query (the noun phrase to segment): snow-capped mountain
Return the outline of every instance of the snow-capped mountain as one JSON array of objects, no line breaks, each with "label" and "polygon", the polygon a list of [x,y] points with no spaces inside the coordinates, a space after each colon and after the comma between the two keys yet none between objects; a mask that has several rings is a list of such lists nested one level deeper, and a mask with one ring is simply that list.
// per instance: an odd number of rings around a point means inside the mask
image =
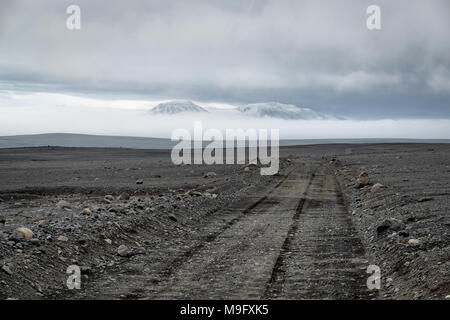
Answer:
[{"label": "snow-capped mountain", "polygon": [[150,111],[151,113],[156,114],[175,114],[185,112],[203,112],[207,113],[208,111],[201,107],[195,104],[190,101],[171,101],[169,102],[161,103],[156,106],[152,109]]},{"label": "snow-capped mountain", "polygon": [[269,117],[285,119],[301,119],[306,120],[321,119],[325,119],[329,118],[325,115],[314,111],[308,108],[303,108],[288,104],[284,104],[275,102],[269,102],[265,103],[259,103],[243,105],[238,107],[238,111],[248,116],[261,118],[262,117]]}]

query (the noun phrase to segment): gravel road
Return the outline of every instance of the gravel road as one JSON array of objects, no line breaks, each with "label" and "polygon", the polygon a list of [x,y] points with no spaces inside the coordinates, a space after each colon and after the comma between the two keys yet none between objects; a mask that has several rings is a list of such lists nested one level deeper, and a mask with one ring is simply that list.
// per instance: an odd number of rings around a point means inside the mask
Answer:
[{"label": "gravel road", "polygon": [[[146,150],[69,148],[0,149],[0,298],[7,299],[337,299],[445,299],[449,294],[449,230],[450,182],[449,145],[389,144],[385,145],[343,145],[290,147],[281,149],[280,173],[274,176],[260,176],[258,167],[237,165],[217,166],[173,166],[167,152]],[[67,269],[71,264],[81,267],[81,290],[71,290],[66,287]],[[381,286],[379,290],[368,290],[368,265],[378,265],[381,270]],[[364,170],[369,178],[357,187],[355,181]]]}]

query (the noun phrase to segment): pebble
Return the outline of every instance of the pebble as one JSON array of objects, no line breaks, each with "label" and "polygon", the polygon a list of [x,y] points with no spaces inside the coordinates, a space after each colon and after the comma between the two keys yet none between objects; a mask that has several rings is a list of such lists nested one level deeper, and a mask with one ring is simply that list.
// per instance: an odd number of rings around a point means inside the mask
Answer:
[{"label": "pebble", "polygon": [[108,204],[115,200],[115,198],[111,195],[106,195],[103,200],[103,202],[104,202]]},{"label": "pebble", "polygon": [[44,227],[48,226],[49,222],[46,220],[41,220],[38,222],[38,226],[40,227]]},{"label": "pebble", "polygon": [[29,229],[25,227],[21,227],[16,229],[16,235],[18,239],[23,239],[21,238],[30,239],[33,237],[34,233]]},{"label": "pebble", "polygon": [[62,209],[70,209],[71,207],[71,206],[68,202],[64,200],[61,200],[56,204],[57,208]]},{"label": "pebble", "polygon": [[409,239],[408,242],[408,244],[416,245],[420,243],[420,240],[418,239]]},{"label": "pebble", "polygon": [[118,200],[124,201],[125,199],[125,201],[130,199],[130,195],[128,193],[124,192],[125,193],[120,194],[118,198]]},{"label": "pebble", "polygon": [[398,231],[402,229],[402,223],[401,221],[394,218],[390,218],[385,220],[384,220],[382,224],[378,225],[377,229],[377,233],[381,233],[384,231],[390,230],[394,231]]},{"label": "pebble", "polygon": [[381,189],[385,188],[385,186],[384,185],[380,183],[377,183],[373,185],[371,189],[371,192],[375,192]]},{"label": "pebble", "polygon": [[12,275],[13,273],[8,265],[3,265],[2,268],[3,271],[9,275]]},{"label": "pebble", "polygon": [[364,171],[360,173],[360,174],[355,182],[355,187],[357,188],[361,188],[369,184],[369,178],[368,174]]},{"label": "pebble", "polygon": [[117,250],[118,255],[122,257],[127,257],[131,256],[131,250],[125,245],[120,245]]},{"label": "pebble", "polygon": [[217,176],[218,175],[214,172],[207,172],[204,176],[204,178],[212,178]]},{"label": "pebble", "polygon": [[137,186],[138,185],[142,185],[143,184],[143,180],[139,179],[136,181]]},{"label": "pebble", "polygon": [[62,235],[58,237],[57,240],[62,242],[66,242],[68,241],[68,237],[63,235]]},{"label": "pebble", "polygon": [[92,214],[92,212],[89,208],[85,208],[81,213],[83,215],[88,215],[88,216]]}]

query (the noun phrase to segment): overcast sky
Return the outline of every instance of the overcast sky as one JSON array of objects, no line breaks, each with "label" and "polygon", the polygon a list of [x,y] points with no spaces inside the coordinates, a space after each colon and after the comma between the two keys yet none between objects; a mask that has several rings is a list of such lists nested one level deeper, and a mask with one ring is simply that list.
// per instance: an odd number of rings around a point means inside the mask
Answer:
[{"label": "overcast sky", "polygon": [[[22,94],[50,93],[104,100],[137,100],[140,107],[142,102],[175,99],[190,99],[198,102],[236,104],[275,101],[311,108],[317,111],[354,119],[368,120],[418,118],[450,119],[450,0],[415,1],[347,0],[334,1],[268,0],[206,0],[200,1],[142,0],[114,1],[70,0],[53,0],[34,2],[19,0],[0,0],[0,107],[13,107]],[[372,32],[366,28],[366,9],[371,3],[381,7],[382,30]],[[67,8],[71,3],[81,6],[81,30],[66,29]]]}]

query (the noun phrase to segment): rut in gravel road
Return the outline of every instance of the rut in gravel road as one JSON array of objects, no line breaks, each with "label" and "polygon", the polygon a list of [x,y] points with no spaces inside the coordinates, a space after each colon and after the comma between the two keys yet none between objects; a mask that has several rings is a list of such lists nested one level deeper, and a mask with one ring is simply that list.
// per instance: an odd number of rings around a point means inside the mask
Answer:
[{"label": "rut in gravel road", "polygon": [[334,175],[329,173],[322,163],[293,164],[294,168],[283,181],[276,186],[269,188],[264,195],[243,197],[243,201],[223,210],[233,217],[226,227],[219,231],[205,243],[190,252],[169,271],[165,280],[146,288],[145,298],[152,299],[314,299],[334,298],[339,299],[371,298],[366,288],[367,275],[365,272],[367,265],[362,245],[353,228],[350,217],[345,208],[339,186]]}]

